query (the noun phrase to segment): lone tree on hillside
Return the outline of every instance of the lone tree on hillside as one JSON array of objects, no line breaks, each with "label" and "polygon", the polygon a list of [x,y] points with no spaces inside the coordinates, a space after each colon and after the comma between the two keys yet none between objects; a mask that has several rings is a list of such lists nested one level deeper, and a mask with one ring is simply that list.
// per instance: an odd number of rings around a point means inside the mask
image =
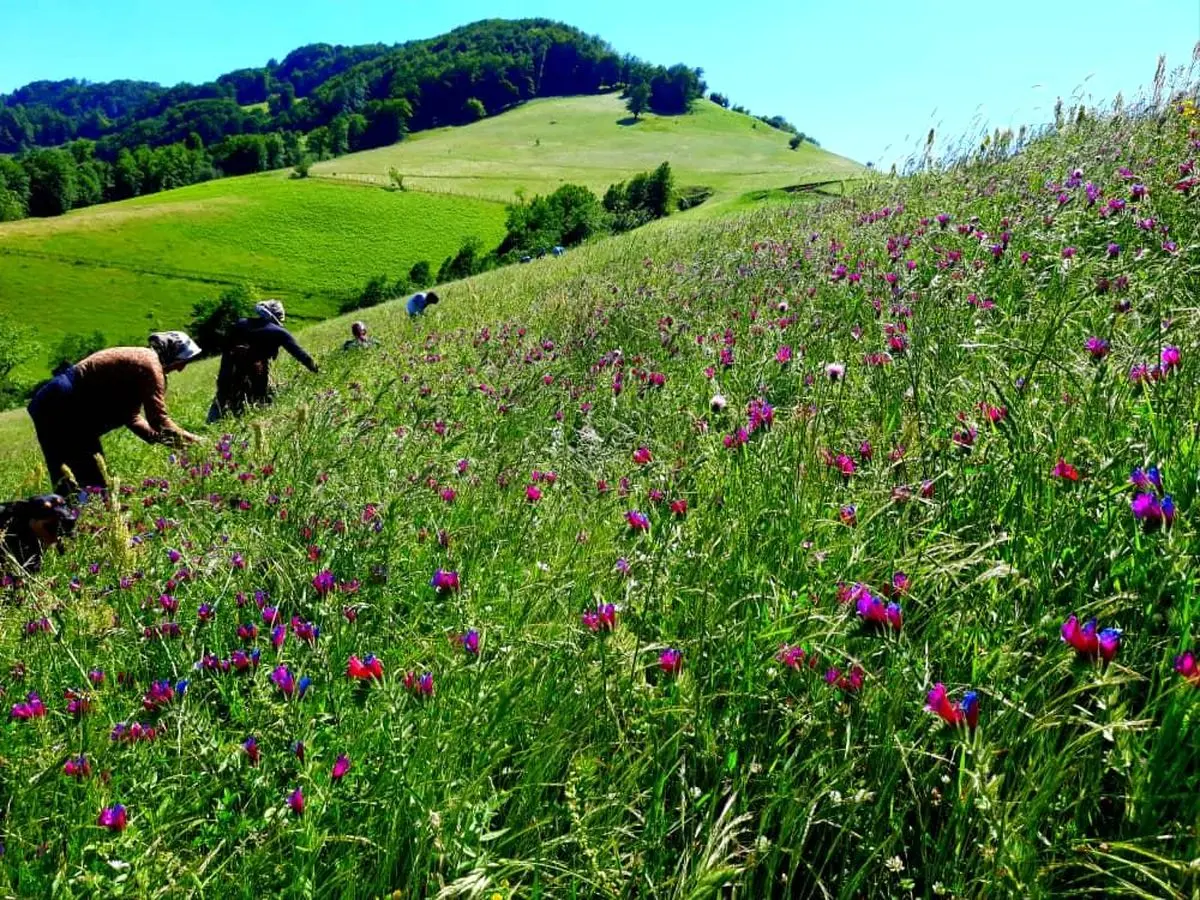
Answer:
[{"label": "lone tree on hillside", "polygon": [[632,113],[635,120],[648,108],[650,97],[650,87],[646,82],[642,82],[633,86],[629,91],[629,95],[627,101],[627,108]]},{"label": "lone tree on hillside", "polygon": [[804,140],[803,136],[799,134],[794,134],[789,141],[789,147],[793,150],[797,150],[803,142]]}]

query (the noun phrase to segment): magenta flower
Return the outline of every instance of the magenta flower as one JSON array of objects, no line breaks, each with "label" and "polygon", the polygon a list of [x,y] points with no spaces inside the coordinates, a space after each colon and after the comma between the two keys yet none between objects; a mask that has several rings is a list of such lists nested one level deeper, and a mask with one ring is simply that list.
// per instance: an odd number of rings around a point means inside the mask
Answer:
[{"label": "magenta flower", "polygon": [[643,466],[649,464],[653,458],[650,450],[644,446],[639,446],[633,453],[632,457],[633,461],[636,465]]},{"label": "magenta flower", "polygon": [[1071,615],[1063,624],[1061,628],[1062,640],[1074,649],[1080,657],[1087,659],[1102,659],[1106,664],[1112,661],[1120,647],[1120,630],[1111,628],[1098,632],[1096,619],[1092,619],[1081,626],[1076,615]]},{"label": "magenta flower", "polygon": [[775,655],[775,659],[786,667],[798,672],[807,659],[810,668],[816,665],[816,654],[810,656],[801,646],[784,644]]},{"label": "magenta flower", "polygon": [[645,514],[635,510],[628,510],[625,515],[626,520],[630,529],[635,532],[645,532],[649,530],[650,526],[649,518]]},{"label": "magenta flower", "polygon": [[288,794],[286,802],[289,807],[295,815],[299,816],[303,814],[305,805],[305,801],[301,788],[298,787]]},{"label": "magenta flower", "polygon": [[123,832],[127,826],[127,808],[119,803],[110,807],[106,807],[101,810],[97,821],[99,826],[103,827],[113,832]]},{"label": "magenta flower", "polygon": [[348,660],[346,673],[349,678],[361,681],[376,680],[382,680],[384,675],[381,661],[372,654],[369,654],[361,660],[355,655],[351,655]]},{"label": "magenta flower", "polygon": [[775,355],[776,362],[782,365],[787,365],[792,359],[793,353],[792,348],[788,345],[781,345],[778,349]]},{"label": "magenta flower", "polygon": [[615,605],[610,603],[598,604],[595,610],[585,610],[582,614],[581,618],[584,625],[593,632],[610,632],[615,629],[617,609]]},{"label": "magenta flower", "polygon": [[330,570],[324,569],[317,573],[312,580],[312,585],[319,595],[325,595],[334,589],[336,582],[335,576]]},{"label": "magenta flower", "polygon": [[1161,365],[1164,373],[1168,373],[1177,368],[1181,365],[1181,350],[1176,346],[1169,345],[1164,347],[1161,352]]},{"label": "magenta flower", "polygon": [[531,484],[526,487],[526,498],[527,502],[532,504],[540,501],[543,495],[541,490],[537,485]]},{"label": "magenta flower", "polygon": [[1106,357],[1110,351],[1109,341],[1093,336],[1088,338],[1084,346],[1094,360],[1100,360]]},{"label": "magenta flower", "polygon": [[662,651],[659,656],[658,663],[660,670],[667,675],[672,676],[676,676],[680,673],[683,663],[683,657],[680,650],[673,648],[669,648]]},{"label": "magenta flower", "polygon": [[1190,651],[1176,657],[1174,663],[1175,671],[1196,687],[1200,687],[1200,666],[1197,662],[1196,654]]},{"label": "magenta flower", "polygon": [[68,758],[63,765],[63,773],[68,777],[73,777],[80,781],[90,777],[92,771],[90,761],[83,755],[72,758]]},{"label": "magenta flower", "polygon": [[336,782],[341,780],[351,768],[351,762],[349,758],[346,754],[340,754],[337,758],[331,770],[331,779]]},{"label": "magenta flower", "polygon": [[427,671],[419,675],[409,670],[405,675],[403,683],[406,690],[411,694],[421,698],[425,698],[433,696],[435,690],[432,672]]},{"label": "magenta flower", "polygon": [[255,737],[251,736],[245,739],[242,743],[242,749],[246,754],[252,766],[258,766],[260,759],[260,750]]},{"label": "magenta flower", "polygon": [[297,681],[286,665],[281,664],[272,671],[270,679],[284,696],[288,698],[295,696],[302,698],[311,684],[311,678],[303,677]]},{"label": "magenta flower", "polygon": [[865,587],[857,592],[856,612],[865,623],[886,627],[898,632],[902,627],[902,614],[900,605],[893,602],[885,605],[879,597],[872,595]]},{"label": "magenta flower", "polygon": [[450,570],[444,570],[439,568],[435,572],[431,579],[430,585],[439,593],[450,592],[458,592],[460,589],[460,580],[458,572]]},{"label": "magenta flower", "polygon": [[478,630],[473,628],[458,636],[457,641],[463,648],[466,653],[472,656],[478,656],[480,647],[480,634]]},{"label": "magenta flower", "polygon": [[975,691],[969,691],[964,694],[963,698],[957,705],[950,702],[945,685],[938,682],[928,694],[926,709],[936,714],[946,723],[956,727],[965,724],[972,730],[977,726],[979,713],[978,704],[978,697]]},{"label": "magenta flower", "polygon": [[1079,480],[1080,475],[1076,467],[1061,458],[1060,458],[1052,470],[1051,475],[1064,481],[1075,482]]}]

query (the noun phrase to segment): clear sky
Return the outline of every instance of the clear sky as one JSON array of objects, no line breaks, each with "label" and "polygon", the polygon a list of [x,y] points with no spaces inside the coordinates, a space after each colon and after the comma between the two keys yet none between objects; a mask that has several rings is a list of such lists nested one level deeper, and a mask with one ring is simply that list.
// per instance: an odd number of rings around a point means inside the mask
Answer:
[{"label": "clear sky", "polygon": [[1167,53],[1168,68],[1190,64],[1194,45],[1200,38],[1200,0],[1002,0],[993,3],[974,0],[759,0],[752,2],[701,0],[598,0],[588,4],[534,0],[462,0],[422,3],[400,0],[211,0],[196,5],[161,0],[0,0],[0,93],[34,80],[76,77],[97,81],[130,77],[167,83],[206,81],[235,68],[260,65],[306,43],[390,43],[430,36],[481,18],[543,16],[567,22],[608,40],[617,49],[660,64],[683,62],[704,68],[709,85],[757,113],[783,115],[835,152],[885,166],[913,150],[933,126],[940,136],[960,135],[979,119],[1001,127],[1048,121],[1057,95],[1069,99],[1078,91],[1095,102],[1108,101],[1119,91],[1129,97],[1151,82],[1158,53]]}]

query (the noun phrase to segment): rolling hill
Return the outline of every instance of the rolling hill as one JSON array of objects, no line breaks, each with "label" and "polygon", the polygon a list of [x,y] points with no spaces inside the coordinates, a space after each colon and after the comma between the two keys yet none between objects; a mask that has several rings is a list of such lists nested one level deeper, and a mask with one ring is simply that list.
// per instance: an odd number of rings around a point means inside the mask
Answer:
[{"label": "rolling hill", "polygon": [[713,200],[730,199],[747,192],[855,177],[863,171],[861,165],[804,142],[795,152],[788,147],[789,135],[746,115],[724,109],[706,100],[697,101],[693,112],[685,116],[648,115],[634,122],[617,93],[561,99],[534,100],[506,114],[465,127],[437,129],[420,133],[401,143],[321,162],[312,168],[315,176],[388,185],[392,168],[403,175],[406,188],[458,194],[511,202],[522,189],[527,196],[548,193],[564,183],[584,184],[600,194],[611,184],[669,160],[680,184],[710,187],[716,192]]},{"label": "rolling hill", "polygon": [[[436,267],[471,235],[492,246],[504,235],[504,201],[550,191],[569,180],[598,190],[669,160],[681,185],[704,185],[717,191],[710,205],[752,191],[855,176],[858,165],[808,144],[791,152],[786,135],[748,117],[699,100],[694,114],[675,117],[648,116],[628,125],[617,95],[540,100],[471,125],[422,133],[399,145],[338,158],[315,166],[309,180],[278,172],[219,180],[45,219],[0,224],[0,313],[29,322],[47,349],[66,333],[102,330],[110,342],[141,341],[151,327],[179,327],[187,323],[192,303],[244,281],[285,300],[297,320],[315,321],[335,313],[338,303],[376,275],[399,276],[423,258]],[[405,191],[385,190],[393,166],[405,174]],[[44,372],[43,358],[28,362],[20,374],[32,379]],[[31,301],[38,304],[37,319],[26,318]]]}]

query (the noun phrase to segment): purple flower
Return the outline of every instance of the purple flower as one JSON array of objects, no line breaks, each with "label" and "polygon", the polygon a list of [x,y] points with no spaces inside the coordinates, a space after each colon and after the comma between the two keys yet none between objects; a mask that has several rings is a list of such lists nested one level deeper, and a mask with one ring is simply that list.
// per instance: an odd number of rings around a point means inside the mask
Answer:
[{"label": "purple flower", "polygon": [[480,647],[480,635],[477,629],[472,628],[458,637],[460,644],[467,653],[473,656],[478,656]]},{"label": "purple flower", "polygon": [[448,592],[456,592],[460,590],[460,581],[459,574],[455,571],[439,569],[435,571],[430,583],[439,593]]},{"label": "purple flower", "polygon": [[313,586],[319,595],[324,595],[333,590],[336,584],[336,580],[332,572],[327,569],[317,572],[312,581]]},{"label": "purple flower", "polygon": [[659,655],[658,664],[660,669],[666,674],[672,676],[677,676],[682,669],[683,659],[681,651],[674,648],[667,648]]},{"label": "purple flower", "polygon": [[100,813],[97,821],[98,825],[114,832],[122,832],[127,826],[127,812],[126,807],[120,804],[117,804],[112,806],[103,808]]},{"label": "purple flower", "polygon": [[332,781],[340,781],[347,773],[351,767],[351,762],[349,758],[346,754],[340,754],[337,758],[332,768],[331,777]]},{"label": "purple flower", "polygon": [[287,804],[296,816],[303,815],[305,803],[302,789],[298,787],[287,796]]},{"label": "purple flower", "polygon": [[1115,242],[1110,242],[1107,247],[1107,254],[1108,258],[1115,258],[1119,256],[1121,249],[1120,245]]},{"label": "purple flower", "polygon": [[649,530],[650,526],[649,518],[642,512],[635,510],[628,510],[625,515],[626,520],[630,529],[635,532],[644,532]]},{"label": "purple flower", "polygon": [[1110,349],[1108,340],[1093,336],[1088,338],[1085,343],[1085,347],[1094,360],[1100,360],[1104,358],[1108,355]]}]

